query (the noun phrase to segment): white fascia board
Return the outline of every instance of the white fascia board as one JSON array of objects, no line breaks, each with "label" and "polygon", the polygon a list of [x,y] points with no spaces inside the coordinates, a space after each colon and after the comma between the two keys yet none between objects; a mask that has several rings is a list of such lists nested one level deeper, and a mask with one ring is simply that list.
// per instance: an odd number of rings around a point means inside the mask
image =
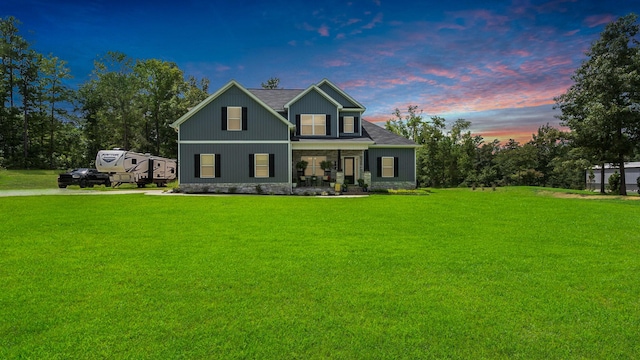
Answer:
[{"label": "white fascia board", "polygon": [[179,143],[182,144],[287,144],[291,142],[288,140],[246,140],[242,141],[234,140],[184,140]]},{"label": "white fascia board", "polygon": [[173,123],[169,125],[176,129],[184,122],[192,116],[210,103],[233,86],[236,86],[248,96],[259,104],[275,116],[284,123],[290,128],[296,126],[284,118],[277,112],[266,104],[245,88],[240,84],[234,80],[232,80],[226,84],[214,93],[194,107],[181,117]]},{"label": "white fascia board", "polygon": [[367,142],[348,142],[350,143],[342,142],[308,142],[303,143],[295,142],[291,142],[291,146],[292,150],[353,150],[367,150],[371,143]]},{"label": "white fascia board", "polygon": [[303,97],[312,90],[316,91],[322,96],[338,108],[338,110],[342,110],[342,105],[323,91],[315,85],[311,85],[304,91],[284,105],[284,108],[287,109],[296,102]]},{"label": "white fascia board", "polygon": [[367,109],[361,108],[344,108],[344,106],[341,110],[341,112],[356,112],[361,114]]},{"label": "white fascia board", "polygon": [[369,146],[371,148],[416,148],[416,149],[421,147],[421,145],[379,145],[374,144]]},{"label": "white fascia board", "polygon": [[362,109],[362,112],[364,112],[366,108],[361,104],[334,84],[329,80],[325,78],[317,84],[318,87],[325,83],[327,84],[343,96],[358,106]]}]

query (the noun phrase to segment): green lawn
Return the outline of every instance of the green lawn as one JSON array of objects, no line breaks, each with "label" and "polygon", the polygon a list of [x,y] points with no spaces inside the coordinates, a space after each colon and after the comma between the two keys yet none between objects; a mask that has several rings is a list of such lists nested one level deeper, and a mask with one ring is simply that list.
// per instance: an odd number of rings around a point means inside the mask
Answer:
[{"label": "green lawn", "polygon": [[133,359],[202,358],[345,358],[400,358],[609,359],[640,358],[640,201],[565,199],[540,194],[536,188],[501,188],[497,191],[435,190],[428,196],[371,196],[367,198],[328,198],[267,196],[146,196],[142,194],[102,196],[48,196],[0,198],[0,358],[129,358]]},{"label": "green lawn", "polygon": [[0,169],[0,190],[11,190],[34,189],[57,188],[57,179],[59,174],[65,172],[61,170],[6,170]]}]

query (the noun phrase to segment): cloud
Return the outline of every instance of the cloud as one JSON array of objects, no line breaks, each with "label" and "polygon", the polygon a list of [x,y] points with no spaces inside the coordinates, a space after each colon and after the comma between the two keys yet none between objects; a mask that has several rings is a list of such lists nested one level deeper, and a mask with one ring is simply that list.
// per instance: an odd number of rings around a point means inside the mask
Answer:
[{"label": "cloud", "polygon": [[320,35],[324,37],[328,37],[329,35],[329,27],[324,24],[320,26],[321,27],[317,29],[317,31]]},{"label": "cloud", "polygon": [[604,14],[600,15],[595,15],[589,16],[585,18],[584,23],[590,28],[592,28],[600,25],[607,24],[615,20],[615,16],[608,14]]},{"label": "cloud", "polygon": [[364,29],[373,29],[377,24],[381,23],[383,18],[383,14],[382,13],[378,13],[369,23],[361,27]]},{"label": "cloud", "polygon": [[324,63],[326,67],[342,67],[350,65],[350,63],[345,61],[336,59],[331,59],[333,60],[328,60]]}]

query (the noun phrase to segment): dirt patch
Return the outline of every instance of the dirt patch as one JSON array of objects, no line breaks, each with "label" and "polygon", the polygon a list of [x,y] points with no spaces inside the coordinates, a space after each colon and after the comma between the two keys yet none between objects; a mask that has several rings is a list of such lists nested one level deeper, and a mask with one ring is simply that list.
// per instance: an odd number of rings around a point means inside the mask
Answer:
[{"label": "dirt patch", "polygon": [[541,191],[537,193],[542,195],[555,197],[558,198],[574,198],[592,200],[600,200],[604,199],[613,200],[640,200],[640,196],[631,195],[629,196],[609,195],[593,194],[581,194],[567,193],[547,191]]}]

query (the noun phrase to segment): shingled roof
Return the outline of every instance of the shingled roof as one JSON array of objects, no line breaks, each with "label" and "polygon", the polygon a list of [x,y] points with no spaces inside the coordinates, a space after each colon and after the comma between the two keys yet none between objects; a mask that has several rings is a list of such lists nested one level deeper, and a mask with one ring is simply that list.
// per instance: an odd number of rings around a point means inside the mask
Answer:
[{"label": "shingled roof", "polygon": [[284,105],[304,91],[304,89],[248,89],[249,93],[250,92],[274,110],[280,112],[285,111]]},{"label": "shingled roof", "polygon": [[416,143],[406,138],[396,134],[370,122],[363,119],[362,121],[363,135],[368,137],[375,142],[375,145],[407,146],[411,146],[418,147]]}]

